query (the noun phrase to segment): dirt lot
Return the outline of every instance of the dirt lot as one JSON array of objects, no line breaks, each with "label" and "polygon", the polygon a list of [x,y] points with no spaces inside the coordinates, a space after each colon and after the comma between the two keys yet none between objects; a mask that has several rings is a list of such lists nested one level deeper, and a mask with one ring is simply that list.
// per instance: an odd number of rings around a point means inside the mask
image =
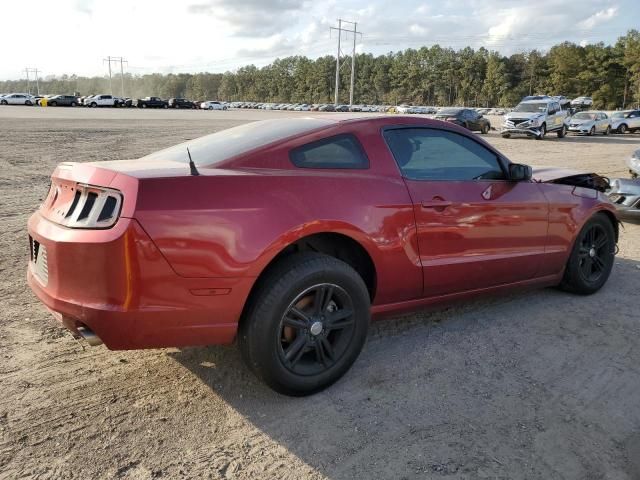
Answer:
[{"label": "dirt lot", "polygon": [[[640,479],[640,316],[637,303],[640,283],[640,226],[627,225],[622,233],[619,253],[611,279],[600,293],[584,298],[548,289],[462,305],[454,308],[377,323],[360,358],[345,378],[328,390],[309,398],[293,399],[277,395],[259,384],[242,364],[234,346],[113,353],[102,347],[85,349],[62,330],[28,290],[25,280],[27,254],[26,221],[46,192],[49,174],[58,162],[134,158],[164,146],[248,121],[297,113],[248,111],[230,112],[106,110],[0,107],[0,479],[188,478],[367,479]],[[640,135],[558,139],[553,136],[541,142],[527,139],[503,140],[493,131],[488,138],[516,162],[579,168],[613,176],[625,175],[623,158],[640,145]]]}]

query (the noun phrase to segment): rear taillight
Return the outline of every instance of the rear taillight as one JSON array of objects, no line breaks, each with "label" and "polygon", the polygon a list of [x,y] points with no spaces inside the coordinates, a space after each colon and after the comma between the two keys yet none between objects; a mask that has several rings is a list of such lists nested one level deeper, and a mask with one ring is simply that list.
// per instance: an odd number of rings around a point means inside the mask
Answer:
[{"label": "rear taillight", "polygon": [[[97,229],[110,228],[115,224],[119,216],[122,203],[122,194],[117,190],[85,184],[76,184],[72,198],[60,205],[56,205],[57,193],[52,191],[53,196],[49,207],[58,213],[55,222],[70,228]],[[59,188],[54,185],[52,188]]]}]

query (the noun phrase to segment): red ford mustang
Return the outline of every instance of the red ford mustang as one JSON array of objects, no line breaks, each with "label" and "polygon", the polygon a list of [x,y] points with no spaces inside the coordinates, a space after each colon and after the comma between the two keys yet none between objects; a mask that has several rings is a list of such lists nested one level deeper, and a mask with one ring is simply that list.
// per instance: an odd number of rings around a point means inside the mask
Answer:
[{"label": "red ford mustang", "polygon": [[104,343],[110,350],[231,343],[236,338],[249,367],[271,387],[286,394],[303,395],[322,389],[341,377],[354,362],[364,344],[370,317],[409,311],[429,305],[526,286],[560,286],[577,293],[594,293],[606,282],[612,267],[618,232],[615,209],[603,195],[606,180],[596,175],[546,169],[533,173],[529,166],[514,164],[480,138],[454,125],[420,118],[395,116],[352,119],[322,118],[269,120],[229,129],[131,161],[60,164],[54,172],[48,196],[28,224],[31,253],[27,277],[32,290],[68,329],[95,344]]}]

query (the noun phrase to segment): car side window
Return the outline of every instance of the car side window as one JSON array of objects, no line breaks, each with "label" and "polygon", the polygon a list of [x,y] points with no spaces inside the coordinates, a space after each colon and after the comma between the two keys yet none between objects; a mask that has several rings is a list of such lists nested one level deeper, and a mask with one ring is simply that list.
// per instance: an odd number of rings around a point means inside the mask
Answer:
[{"label": "car side window", "polygon": [[468,137],[460,134],[444,130],[421,128],[401,128],[384,131],[384,137],[404,177],[413,180],[452,181],[468,181],[486,179],[502,180],[507,178],[495,153]]},{"label": "car side window", "polygon": [[300,168],[345,169],[365,169],[369,168],[369,161],[364,150],[357,139],[352,134],[343,134],[324,139],[301,146],[294,149],[290,152],[290,158],[293,164]]}]

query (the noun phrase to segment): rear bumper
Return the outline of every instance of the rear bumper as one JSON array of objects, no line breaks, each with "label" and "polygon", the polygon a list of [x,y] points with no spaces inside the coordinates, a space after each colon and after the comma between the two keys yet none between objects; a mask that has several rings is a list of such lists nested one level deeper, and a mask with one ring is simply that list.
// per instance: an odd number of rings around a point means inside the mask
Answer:
[{"label": "rear bumper", "polygon": [[121,218],[113,228],[106,230],[79,230],[62,227],[47,220],[36,212],[29,220],[28,228],[30,236],[46,248],[47,254],[48,273],[46,285],[36,273],[34,262],[29,262],[27,274],[28,284],[39,299],[68,329],[77,334],[80,327],[88,327],[111,349],[133,349],[231,343],[234,339],[242,309],[255,279],[246,277],[234,278],[187,278],[177,275],[135,219]]}]

